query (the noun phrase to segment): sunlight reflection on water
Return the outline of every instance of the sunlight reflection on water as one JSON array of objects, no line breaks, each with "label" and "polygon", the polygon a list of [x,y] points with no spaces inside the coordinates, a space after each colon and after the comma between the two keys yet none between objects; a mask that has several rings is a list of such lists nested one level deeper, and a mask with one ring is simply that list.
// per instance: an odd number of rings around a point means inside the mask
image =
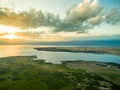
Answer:
[{"label": "sunlight reflection on water", "polygon": [[44,59],[48,62],[56,63],[60,63],[60,61],[68,60],[71,61],[80,60],[95,61],[111,62],[120,63],[120,56],[111,55],[107,54],[99,54],[83,53],[79,53],[63,52],[59,52],[43,51],[38,51],[33,48],[40,47],[45,47],[47,46],[33,45],[0,45],[0,57],[15,56],[26,56],[35,55],[40,59]]}]

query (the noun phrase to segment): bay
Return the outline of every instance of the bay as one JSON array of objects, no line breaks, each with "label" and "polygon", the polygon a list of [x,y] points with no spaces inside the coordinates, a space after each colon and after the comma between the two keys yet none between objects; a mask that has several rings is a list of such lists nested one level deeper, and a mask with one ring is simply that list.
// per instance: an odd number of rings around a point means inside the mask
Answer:
[{"label": "bay", "polygon": [[0,45],[0,57],[18,56],[27,56],[36,55],[37,57],[37,59],[45,59],[47,63],[48,62],[54,63],[58,64],[62,62],[60,61],[74,61],[78,60],[93,61],[109,62],[118,63],[120,63],[120,56],[113,55],[107,54],[99,54],[85,53],[81,53],[65,52],[60,52],[44,51],[38,51],[33,48],[40,47],[52,47],[52,44],[51,46],[49,45],[50,46],[45,45],[47,46],[43,45]]}]

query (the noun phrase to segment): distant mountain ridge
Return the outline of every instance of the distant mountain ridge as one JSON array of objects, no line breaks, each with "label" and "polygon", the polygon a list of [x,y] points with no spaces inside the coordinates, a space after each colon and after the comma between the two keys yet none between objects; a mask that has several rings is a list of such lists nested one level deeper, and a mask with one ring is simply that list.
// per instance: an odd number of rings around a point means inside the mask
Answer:
[{"label": "distant mountain ridge", "polygon": [[53,42],[37,42],[25,41],[13,42],[9,43],[4,41],[0,41],[0,45],[59,45],[74,46],[120,46],[120,39],[116,39],[114,40],[82,40],[68,41]]},{"label": "distant mountain ridge", "polygon": [[38,44],[43,45],[47,45],[45,44],[50,45],[64,45],[75,46],[73,45],[78,46],[120,46],[120,40],[87,40],[83,41],[69,41],[65,42],[67,41],[59,42],[37,42],[33,44],[37,44],[38,46]]}]

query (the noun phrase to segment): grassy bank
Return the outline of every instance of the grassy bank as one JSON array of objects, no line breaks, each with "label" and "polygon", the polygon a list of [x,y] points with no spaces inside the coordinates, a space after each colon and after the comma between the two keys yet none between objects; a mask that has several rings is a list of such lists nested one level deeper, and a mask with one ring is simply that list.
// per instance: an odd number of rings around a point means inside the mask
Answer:
[{"label": "grassy bank", "polygon": [[[90,69],[96,70],[92,72],[87,69],[84,68],[72,68],[72,66],[70,66],[70,62],[68,63],[69,62],[62,64],[56,64],[46,63],[42,60],[31,60],[37,57],[35,56],[15,56],[17,57],[12,57],[0,58],[0,90],[110,90],[108,89],[115,90],[119,90],[120,86],[120,82],[119,84],[120,78],[120,73],[118,68],[105,68],[99,72],[97,68],[96,69],[92,68]],[[90,64],[86,65],[90,68],[89,66]],[[95,67],[100,67],[99,65]],[[75,66],[77,67],[77,65]],[[80,66],[79,64],[78,66]]]},{"label": "grassy bank", "polygon": [[114,48],[100,47],[39,47],[34,49],[37,49],[35,50],[48,51],[53,51],[66,52],[76,52],[89,53],[102,54],[108,54],[119,55],[120,57],[120,48]]}]

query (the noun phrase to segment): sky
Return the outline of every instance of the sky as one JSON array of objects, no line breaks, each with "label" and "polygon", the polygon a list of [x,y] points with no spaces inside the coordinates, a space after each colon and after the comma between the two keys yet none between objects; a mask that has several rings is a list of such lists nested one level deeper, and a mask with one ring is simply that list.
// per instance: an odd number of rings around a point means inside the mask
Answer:
[{"label": "sky", "polygon": [[17,40],[25,40],[41,42],[61,41],[80,40],[90,40],[88,39],[96,40],[113,39],[120,38],[120,9],[119,11],[120,5],[120,0],[0,0],[0,40],[14,41]]}]

